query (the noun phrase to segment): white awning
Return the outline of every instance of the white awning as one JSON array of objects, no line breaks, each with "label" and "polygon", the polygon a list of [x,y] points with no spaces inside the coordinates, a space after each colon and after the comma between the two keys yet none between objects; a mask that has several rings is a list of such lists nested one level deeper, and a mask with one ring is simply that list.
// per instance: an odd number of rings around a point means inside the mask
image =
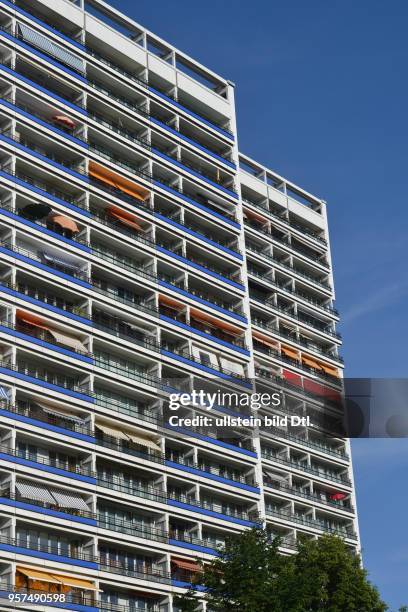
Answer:
[{"label": "white awning", "polygon": [[0,387],[0,399],[3,399],[8,400],[9,398],[9,397],[5,389],[1,386]]},{"label": "white awning", "polygon": [[82,59],[71,53],[59,45],[53,42],[47,37],[41,34],[21,23],[18,23],[19,32],[24,41],[52,56],[56,59],[82,73],[84,72],[84,65]]},{"label": "white awning", "polygon": [[145,446],[154,450],[161,452],[161,446],[158,442],[151,438],[140,433],[127,432],[128,438],[136,444],[140,445]]},{"label": "white awning", "polygon": [[244,369],[242,365],[242,364],[231,361],[221,356],[220,360],[221,362],[221,366],[227,370],[228,370],[233,373],[238,374],[243,376],[244,374]]},{"label": "white awning", "polygon": [[49,327],[48,331],[54,338],[57,342],[75,350],[84,353],[88,352],[85,346],[79,339],[74,337],[59,330],[56,330]]},{"label": "white awning", "polygon": [[286,478],[280,475],[275,473],[268,470],[265,470],[263,471],[264,475],[265,475],[272,480],[274,480],[288,484],[288,482]]},{"label": "white awning", "polygon": [[55,499],[58,505],[64,508],[73,508],[75,509],[89,511],[89,507],[85,502],[80,495],[74,492],[51,488],[50,491]]},{"label": "white awning", "polygon": [[19,494],[24,498],[28,500],[34,500],[42,502],[49,503],[54,505],[55,501],[49,491],[46,487],[29,482],[16,482],[16,489]]},{"label": "white awning", "polygon": [[72,421],[77,423],[84,424],[85,420],[75,415],[68,411],[66,411],[62,408],[55,408],[39,402],[34,400],[36,405],[40,407],[44,412],[53,416],[57,416],[66,420]]},{"label": "white awning", "polygon": [[112,437],[124,440],[128,440],[130,438],[123,431],[106,425],[102,425],[96,422],[95,427],[101,431],[105,434]]}]

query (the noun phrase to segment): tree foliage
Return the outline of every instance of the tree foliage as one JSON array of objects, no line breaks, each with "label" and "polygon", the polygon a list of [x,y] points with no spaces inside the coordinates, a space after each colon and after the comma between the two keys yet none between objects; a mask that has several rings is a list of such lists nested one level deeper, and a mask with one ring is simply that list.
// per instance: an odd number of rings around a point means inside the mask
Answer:
[{"label": "tree foliage", "polygon": [[336,536],[326,535],[316,540],[305,539],[299,542],[297,555],[285,556],[279,553],[279,539],[271,539],[266,530],[252,529],[227,540],[225,547],[219,551],[219,556],[206,565],[202,565],[202,572],[196,577],[196,582],[206,589],[199,594],[193,587],[175,601],[182,612],[193,612],[198,603],[197,596],[206,599],[210,612],[385,612],[388,608],[381,599],[377,590],[367,579],[367,572],[361,566],[360,558],[351,552],[342,540]]}]

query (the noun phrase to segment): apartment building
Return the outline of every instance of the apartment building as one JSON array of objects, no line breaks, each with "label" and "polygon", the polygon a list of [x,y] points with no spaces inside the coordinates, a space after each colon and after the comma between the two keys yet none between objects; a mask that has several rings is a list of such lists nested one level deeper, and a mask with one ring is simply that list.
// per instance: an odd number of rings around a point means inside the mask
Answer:
[{"label": "apartment building", "polygon": [[[238,152],[233,85],[99,0],[0,0],[0,453],[0,610],[16,607],[7,594],[28,595],[24,610],[131,611],[178,612],[172,598],[190,584],[198,559],[210,560],[228,535],[261,523],[282,539],[282,553],[293,554],[299,532],[313,538],[325,533],[339,533],[351,548],[359,547],[349,443],[336,432],[343,363],[340,355],[325,203]],[[164,416],[171,392],[201,387],[213,392],[221,387],[231,391],[282,392],[283,401],[277,410],[261,409],[261,414],[311,416],[314,427],[238,428],[229,434],[197,427],[187,431],[167,426]],[[206,406],[194,404],[182,408],[185,416],[206,415]],[[215,413],[242,414],[217,405]]]}]

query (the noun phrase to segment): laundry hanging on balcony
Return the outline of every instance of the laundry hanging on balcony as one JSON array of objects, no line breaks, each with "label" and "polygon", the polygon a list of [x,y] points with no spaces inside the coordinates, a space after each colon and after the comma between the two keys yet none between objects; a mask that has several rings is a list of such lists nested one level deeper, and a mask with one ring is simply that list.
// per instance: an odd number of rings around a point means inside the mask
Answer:
[{"label": "laundry hanging on balcony", "polygon": [[47,37],[39,33],[22,23],[18,23],[18,30],[19,36],[23,41],[36,48],[42,51],[64,64],[83,74],[84,72],[84,61],[74,54],[66,50],[59,45],[53,42]]},{"label": "laundry hanging on balcony", "polygon": [[49,264],[57,265],[62,266],[67,269],[73,272],[77,272],[78,270],[78,265],[68,261],[58,256],[55,256],[45,252],[42,252],[41,254],[45,261]]},{"label": "laundry hanging on balcony", "polygon": [[79,233],[79,228],[75,221],[68,217],[57,212],[52,211],[48,216],[48,219],[57,225],[64,229],[70,230],[73,234]]},{"label": "laundry hanging on balcony", "polygon": [[139,224],[137,217],[131,213],[130,213],[115,206],[109,206],[106,210],[107,214],[117,220],[121,223],[139,232],[144,230]]}]

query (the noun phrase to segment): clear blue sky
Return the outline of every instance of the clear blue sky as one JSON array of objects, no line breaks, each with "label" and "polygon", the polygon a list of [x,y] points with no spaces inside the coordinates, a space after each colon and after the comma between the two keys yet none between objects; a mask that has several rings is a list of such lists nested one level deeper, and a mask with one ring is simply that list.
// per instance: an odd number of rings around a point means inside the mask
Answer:
[{"label": "clear blue sky", "polygon": [[[408,5],[406,1],[290,0],[285,2],[208,0],[203,2],[157,0],[151,1],[108,0],[115,6],[151,30],[236,84],[240,150],[328,201],[338,306],[343,316],[344,354],[348,376],[407,376],[406,347],[408,343],[407,318],[408,280],[406,265],[408,214],[407,199],[408,133],[407,120],[408,98],[408,42],[407,35]],[[408,531],[407,504],[408,441],[363,440],[354,443],[354,461],[365,566],[393,611],[408,600]]]}]

